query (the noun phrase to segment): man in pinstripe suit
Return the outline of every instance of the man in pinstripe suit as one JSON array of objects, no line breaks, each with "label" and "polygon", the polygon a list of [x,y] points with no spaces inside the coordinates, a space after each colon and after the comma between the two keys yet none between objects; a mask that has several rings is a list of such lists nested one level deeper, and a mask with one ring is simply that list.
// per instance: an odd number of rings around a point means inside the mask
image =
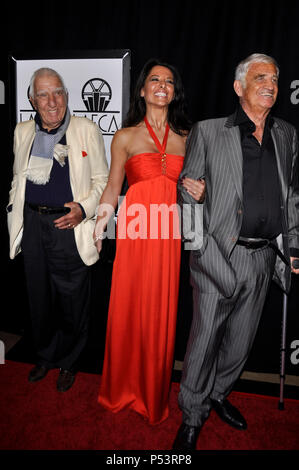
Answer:
[{"label": "man in pinstripe suit", "polygon": [[[299,273],[291,263],[299,256],[299,200],[297,154],[297,135],[293,126],[280,119],[273,118],[269,113],[277,98],[279,69],[273,58],[260,54],[253,54],[239,64],[236,70],[234,89],[239,98],[240,105],[235,113],[227,118],[214,119],[196,123],[189,135],[184,167],[181,176],[205,180],[206,193],[203,205],[203,244],[191,252],[190,263],[194,308],[193,319],[186,353],[179,397],[179,403],[183,413],[183,421],[173,445],[173,449],[195,450],[199,432],[211,409],[215,409],[220,418],[237,429],[247,429],[246,420],[227,398],[242,370],[254,340],[270,281],[273,277],[287,293],[290,287],[291,272]],[[196,203],[180,184],[178,190],[180,205]],[[190,238],[184,232],[185,239]]]}]

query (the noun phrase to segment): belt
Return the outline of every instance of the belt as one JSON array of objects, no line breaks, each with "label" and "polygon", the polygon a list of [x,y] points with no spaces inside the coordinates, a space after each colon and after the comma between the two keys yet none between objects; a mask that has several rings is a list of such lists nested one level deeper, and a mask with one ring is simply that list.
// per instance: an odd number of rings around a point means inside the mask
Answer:
[{"label": "belt", "polygon": [[267,246],[271,243],[271,239],[253,238],[239,237],[238,241],[237,242],[238,245],[244,246],[247,248],[252,248],[250,249],[265,247],[263,246]]},{"label": "belt", "polygon": [[37,212],[41,214],[67,214],[70,210],[70,208],[68,207],[55,207],[41,206],[28,203],[26,203],[26,207],[27,206],[32,210]]},{"label": "belt", "polygon": [[289,262],[282,253],[277,246],[271,239],[253,238],[239,237],[237,244],[243,246],[248,249],[256,249],[268,246],[268,247],[272,248],[281,259],[286,265],[289,265]]}]

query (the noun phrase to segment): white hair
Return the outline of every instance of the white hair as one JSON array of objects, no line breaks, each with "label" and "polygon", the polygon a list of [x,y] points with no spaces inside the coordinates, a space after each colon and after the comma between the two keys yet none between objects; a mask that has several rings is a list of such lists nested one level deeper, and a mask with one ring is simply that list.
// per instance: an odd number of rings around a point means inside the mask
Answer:
[{"label": "white hair", "polygon": [[235,71],[235,80],[239,80],[241,83],[243,88],[247,87],[246,86],[246,76],[249,68],[252,63],[267,63],[275,65],[277,76],[279,76],[279,68],[277,63],[273,57],[264,54],[258,53],[254,53],[249,56],[238,64]]},{"label": "white hair", "polygon": [[49,75],[56,76],[59,80],[60,81],[65,92],[67,95],[67,90],[66,88],[63,80],[59,73],[54,70],[50,68],[44,67],[42,67],[34,72],[31,78],[29,86],[29,96],[34,99],[34,87],[35,81],[37,77],[45,75]]}]

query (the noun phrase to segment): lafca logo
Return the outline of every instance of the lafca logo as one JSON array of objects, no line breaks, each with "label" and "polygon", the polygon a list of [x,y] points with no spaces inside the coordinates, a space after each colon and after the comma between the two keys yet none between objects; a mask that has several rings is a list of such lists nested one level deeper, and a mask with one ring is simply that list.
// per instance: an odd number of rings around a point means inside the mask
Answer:
[{"label": "lafca logo", "polygon": [[95,78],[88,81],[84,86],[82,90],[82,98],[88,111],[101,112],[105,111],[107,107],[111,100],[112,95],[112,91],[110,85],[104,80],[99,78]]},{"label": "lafca logo", "polygon": [[[80,100],[76,104],[71,100],[80,98],[80,94],[73,93],[69,98],[70,102],[70,113],[76,116],[86,117],[96,123],[99,127],[103,136],[113,136],[120,126],[120,110],[110,110],[109,107],[112,97],[112,91],[111,87],[107,81],[101,78],[92,78],[85,83],[81,89],[82,109],[73,109],[71,108],[80,105]],[[27,120],[34,119],[35,111],[29,99],[29,86],[27,90],[28,107],[25,109],[20,109],[19,120],[21,122]]]},{"label": "lafca logo", "polygon": [[109,107],[112,97],[112,91],[111,87],[107,81],[101,78],[92,78],[86,82],[83,86],[81,94],[82,100],[87,110],[74,110],[72,114],[79,116],[84,116],[97,123],[103,135],[109,136],[113,136],[118,129],[120,124],[118,125],[120,110],[110,110]]}]

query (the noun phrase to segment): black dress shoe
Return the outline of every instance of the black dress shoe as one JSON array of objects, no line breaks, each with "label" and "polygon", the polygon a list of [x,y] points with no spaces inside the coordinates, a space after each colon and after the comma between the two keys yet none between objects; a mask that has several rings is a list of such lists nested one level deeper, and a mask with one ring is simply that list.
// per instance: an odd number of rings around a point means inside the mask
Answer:
[{"label": "black dress shoe", "polygon": [[44,378],[47,374],[49,370],[48,368],[42,365],[36,365],[29,373],[28,378],[29,382],[31,382],[33,383],[38,381]]},{"label": "black dress shoe", "polygon": [[195,450],[198,437],[201,428],[199,427],[187,425],[188,424],[183,423],[180,427],[178,431],[177,435],[173,444],[172,449],[177,450]]},{"label": "black dress shoe", "polygon": [[60,369],[60,371],[57,382],[57,390],[61,392],[64,392],[70,389],[73,384],[75,380],[75,373],[71,371],[62,369]]},{"label": "black dress shoe", "polygon": [[227,400],[215,400],[211,399],[212,406],[218,415],[222,420],[236,429],[243,430],[247,429],[247,424],[245,418],[241,414],[236,407],[235,407]]}]

